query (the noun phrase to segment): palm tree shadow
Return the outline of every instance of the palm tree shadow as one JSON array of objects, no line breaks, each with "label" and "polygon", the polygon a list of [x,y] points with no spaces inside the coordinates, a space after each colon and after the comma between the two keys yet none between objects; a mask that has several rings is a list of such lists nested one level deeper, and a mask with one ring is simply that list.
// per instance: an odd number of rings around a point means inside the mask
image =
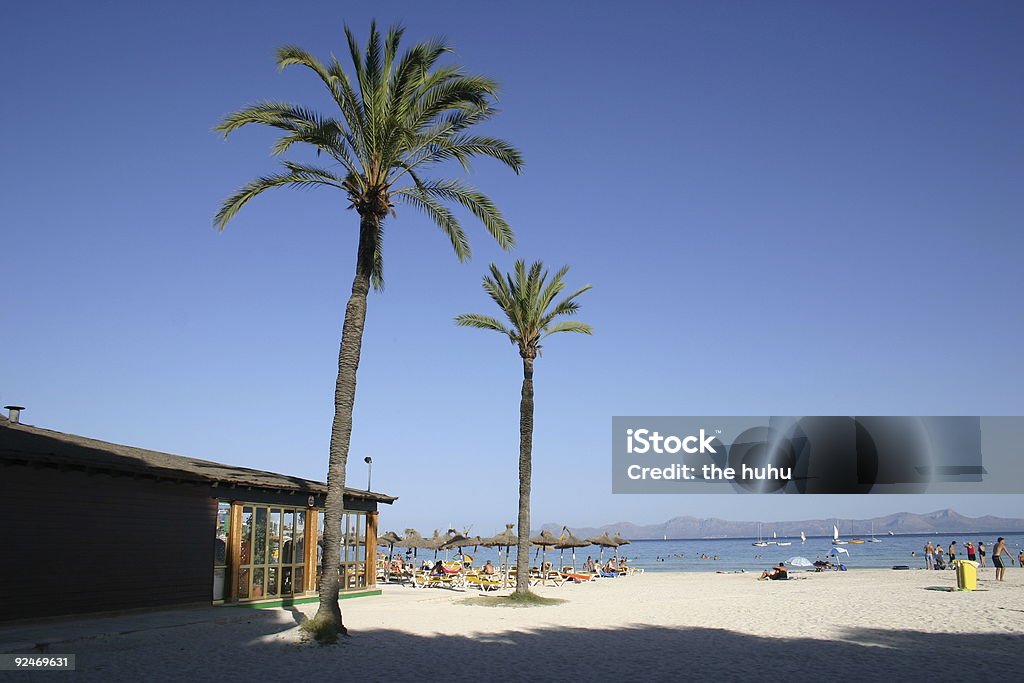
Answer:
[{"label": "palm tree shadow", "polygon": [[781,638],[750,635],[727,629],[707,628],[674,628],[636,624],[613,629],[555,627],[469,635],[420,635],[387,629],[358,630],[340,647],[313,647],[312,656],[297,657],[295,644],[240,643],[243,650],[260,647],[260,657],[243,654],[238,662],[295,658],[296,666],[314,671],[333,663],[345,662],[373,678],[384,677],[394,680],[423,680],[449,676],[456,670],[476,678],[494,676],[506,680],[607,677],[649,680],[685,680],[711,677],[716,680],[743,680],[781,677],[804,679],[855,680],[865,676],[916,679],[923,661],[932,671],[941,671],[944,681],[977,675],[977,662],[985,662],[986,673],[1016,677],[1016,654],[1024,644],[1024,633],[961,634],[873,628],[850,628],[834,639],[817,638],[810,630],[806,636]]}]

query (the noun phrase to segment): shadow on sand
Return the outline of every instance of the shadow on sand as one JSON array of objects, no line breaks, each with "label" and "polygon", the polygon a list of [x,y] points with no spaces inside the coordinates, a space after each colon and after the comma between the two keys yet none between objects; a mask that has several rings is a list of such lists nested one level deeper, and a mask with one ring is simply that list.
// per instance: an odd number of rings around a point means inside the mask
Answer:
[{"label": "shadow on sand", "polygon": [[844,680],[873,676],[884,679],[917,678],[925,665],[934,681],[976,677],[980,673],[1016,678],[1024,634],[960,634],[850,627],[837,641],[812,638],[770,638],[748,635],[724,629],[659,627],[635,624],[613,630],[580,628],[542,628],[464,636],[442,635],[424,636],[383,629],[358,629],[336,646],[324,647],[264,642],[242,646],[281,650],[272,658],[289,657],[287,650],[305,650],[301,663],[310,665],[310,672],[345,669],[362,672],[372,680],[426,680],[457,674],[515,680],[611,676],[645,680],[713,679],[740,680],[784,676],[788,680]]},{"label": "shadow on sand", "polygon": [[[229,624],[206,624],[173,629],[182,639],[162,630],[133,634],[117,640],[82,641],[55,649],[78,654],[78,679],[104,681],[120,678],[129,659],[134,672],[147,680],[232,680],[278,678],[299,679],[320,675],[336,680],[426,681],[455,676],[477,680],[589,680],[610,675],[620,680],[854,680],[869,677],[885,680],[918,679],[924,666],[932,681],[1001,676],[1015,681],[1024,634],[961,634],[851,627],[834,640],[815,639],[809,625],[807,637],[769,638],[710,628],[674,628],[634,624],[615,629],[548,627],[501,632],[499,622],[493,632],[470,635],[418,635],[382,628],[358,628],[334,646],[295,643],[291,633],[299,616],[294,613],[265,611]],[[965,613],[943,619],[973,618]]]}]

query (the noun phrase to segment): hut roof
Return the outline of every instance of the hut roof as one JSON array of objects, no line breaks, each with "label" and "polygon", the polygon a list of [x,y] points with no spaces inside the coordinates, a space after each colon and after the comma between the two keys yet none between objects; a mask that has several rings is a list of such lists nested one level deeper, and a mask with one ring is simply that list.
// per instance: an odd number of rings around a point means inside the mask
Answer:
[{"label": "hut roof", "polygon": [[[292,476],[117,444],[4,420],[0,422],[0,461],[39,466],[51,466],[101,472],[115,472],[219,486],[243,486],[278,491],[292,491],[317,494],[326,494],[326,483]],[[390,504],[398,498],[375,492],[346,488],[345,497]]]}]

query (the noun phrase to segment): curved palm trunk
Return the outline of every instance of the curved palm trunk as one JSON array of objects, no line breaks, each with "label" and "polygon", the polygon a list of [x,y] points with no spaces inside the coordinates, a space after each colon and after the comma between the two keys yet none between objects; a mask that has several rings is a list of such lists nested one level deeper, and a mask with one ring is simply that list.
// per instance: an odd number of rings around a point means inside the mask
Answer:
[{"label": "curved palm trunk", "polygon": [[529,593],[530,502],[532,470],[532,439],[534,406],[533,373],[534,359],[523,357],[524,376],[521,394],[519,484],[518,540],[517,555],[516,593]]},{"label": "curved palm trunk", "polygon": [[314,619],[331,621],[342,634],[346,633],[338,600],[341,535],[341,522],[344,506],[344,492],[356,386],[356,376],[359,363],[371,274],[374,260],[374,242],[376,238],[379,218],[367,214],[361,217],[356,269],[352,290],[346,309],[339,355],[335,399],[335,413],[331,432],[323,540],[323,568],[319,594],[319,607]]}]

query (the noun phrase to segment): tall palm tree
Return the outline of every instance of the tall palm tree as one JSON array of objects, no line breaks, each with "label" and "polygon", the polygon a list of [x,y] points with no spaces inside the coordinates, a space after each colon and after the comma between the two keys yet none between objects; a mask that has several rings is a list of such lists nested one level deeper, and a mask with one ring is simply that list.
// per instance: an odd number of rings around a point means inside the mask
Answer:
[{"label": "tall palm tree", "polygon": [[571,320],[556,321],[561,317],[574,315],[580,308],[575,299],[592,287],[588,284],[555,304],[555,299],[565,288],[564,278],[570,267],[564,266],[548,282],[548,272],[540,261],[533,263],[528,271],[524,262],[520,260],[515,263],[514,274],[503,275],[496,265],[490,264],[491,274],[483,277],[483,287],[508,319],[509,327],[493,317],[475,314],[458,315],[455,319],[456,325],[495,331],[507,336],[518,351],[523,363],[523,376],[520,409],[519,499],[516,593],[529,593],[528,569],[530,526],[530,505],[534,402],[533,378],[535,361],[541,354],[541,340],[553,334],[567,332],[592,334],[591,325]]},{"label": "tall palm tree", "polygon": [[474,157],[491,157],[519,173],[523,162],[519,151],[501,139],[467,133],[467,129],[492,117],[498,84],[488,77],[464,73],[461,67],[437,63],[450,49],[441,38],[416,44],[399,57],[399,43],[405,29],[393,25],[382,38],[374,22],[364,51],[349,28],[344,27],[354,76],[350,77],[334,56],[327,65],[297,46],[284,46],[276,52],[280,69],[295,65],[309,68],[326,87],[337,110],[333,118],[293,104],[263,101],[226,116],[216,129],[226,136],[247,124],[259,124],[283,131],[272,152],[280,156],[299,142],[328,163],[322,166],[284,159],[282,171],[256,178],[227,199],[214,219],[220,230],[251,200],[266,190],[277,187],[320,188],[341,192],[359,216],[355,276],[345,313],[339,356],[325,505],[324,555],[319,608],[313,623],[345,633],[338,601],[338,571],[345,475],[368,290],[383,288],[382,245],[386,216],[395,216],[395,203],[404,203],[424,212],[447,235],[459,260],[469,259],[471,249],[461,226],[448,204],[461,205],[476,217],[503,249],[514,246],[513,232],[490,198],[458,179],[424,177],[430,168],[455,159],[465,170]]}]

